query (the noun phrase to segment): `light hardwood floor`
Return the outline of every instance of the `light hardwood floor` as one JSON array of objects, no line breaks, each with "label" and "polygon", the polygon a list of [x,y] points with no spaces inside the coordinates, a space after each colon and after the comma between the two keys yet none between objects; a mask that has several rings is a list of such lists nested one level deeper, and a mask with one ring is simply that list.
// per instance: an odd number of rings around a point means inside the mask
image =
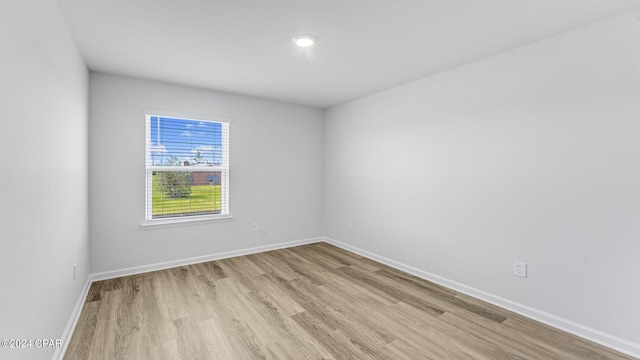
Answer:
[{"label": "light hardwood floor", "polygon": [[325,243],[319,243],[96,282],[92,286],[64,359],[297,359],[568,359],[628,359],[632,358],[483,302]]}]

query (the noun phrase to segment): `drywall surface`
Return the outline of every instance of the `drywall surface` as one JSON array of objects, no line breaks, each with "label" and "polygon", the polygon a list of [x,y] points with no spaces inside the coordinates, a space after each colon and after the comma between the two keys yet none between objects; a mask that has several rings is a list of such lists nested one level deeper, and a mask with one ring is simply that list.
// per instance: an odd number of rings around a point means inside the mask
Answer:
[{"label": "drywall surface", "polygon": [[[198,89],[92,72],[90,79],[90,222],[92,270],[96,273],[262,246],[320,236],[322,221],[322,177],[323,110]],[[145,109],[156,109],[191,114],[198,114],[231,118],[230,131],[230,206],[232,221],[147,230],[141,230],[145,217]],[[251,225],[255,222],[261,223],[261,230],[253,233]]]},{"label": "drywall surface", "polygon": [[[90,271],[88,231],[88,72],[71,38],[55,1],[38,0],[0,2],[0,108],[2,112],[0,131],[0,278],[2,288],[0,298],[0,339],[22,339],[23,348],[0,348],[0,359],[50,359],[56,349],[39,347],[38,339],[56,340],[61,338]],[[77,264],[75,279],[73,264]]]},{"label": "drywall surface", "polygon": [[[616,337],[640,349],[640,188],[640,13],[636,12],[608,20],[329,109],[326,115],[325,138],[325,232],[328,237],[416,268]],[[528,262],[529,277],[525,279],[512,276],[513,260]]]}]

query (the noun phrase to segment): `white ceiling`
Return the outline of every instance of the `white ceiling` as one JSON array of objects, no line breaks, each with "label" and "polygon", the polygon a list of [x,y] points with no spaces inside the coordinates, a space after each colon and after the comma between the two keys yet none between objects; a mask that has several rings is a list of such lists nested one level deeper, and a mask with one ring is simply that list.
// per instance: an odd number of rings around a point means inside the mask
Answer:
[{"label": "white ceiling", "polygon": [[[329,107],[520,46],[609,17],[640,8],[640,0],[58,0],[87,65],[91,70],[146,78],[231,92],[323,108]],[[290,38],[299,33],[314,34],[319,40],[318,45],[308,50],[296,48]]]}]

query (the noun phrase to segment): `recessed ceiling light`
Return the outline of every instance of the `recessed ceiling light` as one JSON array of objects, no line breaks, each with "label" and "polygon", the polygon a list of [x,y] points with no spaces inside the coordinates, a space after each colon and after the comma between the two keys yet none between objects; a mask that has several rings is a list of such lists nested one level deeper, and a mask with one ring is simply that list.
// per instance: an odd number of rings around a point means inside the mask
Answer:
[{"label": "recessed ceiling light", "polygon": [[309,35],[300,35],[293,37],[293,41],[297,46],[306,48],[312,46],[316,43],[317,39],[313,36]]}]

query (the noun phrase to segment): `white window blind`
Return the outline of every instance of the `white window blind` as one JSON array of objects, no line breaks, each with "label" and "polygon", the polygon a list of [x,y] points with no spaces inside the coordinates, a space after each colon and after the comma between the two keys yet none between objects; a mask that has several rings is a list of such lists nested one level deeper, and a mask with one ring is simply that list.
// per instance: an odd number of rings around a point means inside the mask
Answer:
[{"label": "white window blind", "polygon": [[229,215],[229,123],[225,121],[215,121],[146,114],[146,220],[156,222],[201,218],[215,218]]}]

